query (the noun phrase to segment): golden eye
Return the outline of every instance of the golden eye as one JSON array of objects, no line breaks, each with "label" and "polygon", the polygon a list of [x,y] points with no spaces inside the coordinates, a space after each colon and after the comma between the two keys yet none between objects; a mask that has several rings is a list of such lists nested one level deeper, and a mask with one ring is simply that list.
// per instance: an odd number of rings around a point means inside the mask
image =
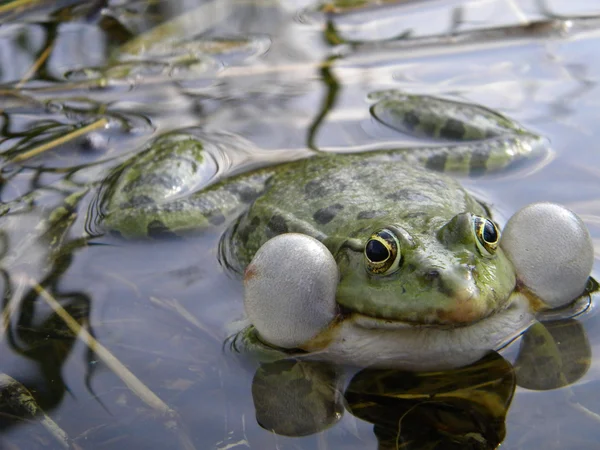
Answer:
[{"label": "golden eye", "polygon": [[370,237],[366,244],[364,252],[367,270],[374,274],[378,274],[387,275],[394,272],[399,268],[401,257],[399,242],[396,236],[389,229],[382,229]]},{"label": "golden eye", "polygon": [[477,247],[483,256],[492,256],[497,249],[500,236],[500,232],[496,226],[491,220],[478,216],[473,216],[473,227],[476,238]]}]

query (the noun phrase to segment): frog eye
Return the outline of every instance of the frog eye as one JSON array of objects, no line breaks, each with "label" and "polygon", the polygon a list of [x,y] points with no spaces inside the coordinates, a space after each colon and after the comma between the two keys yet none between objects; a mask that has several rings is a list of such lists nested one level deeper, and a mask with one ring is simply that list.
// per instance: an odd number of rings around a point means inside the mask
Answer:
[{"label": "frog eye", "polygon": [[496,251],[500,237],[500,233],[493,221],[479,216],[473,216],[473,224],[477,247],[483,256],[492,256]]},{"label": "frog eye", "polygon": [[364,251],[367,270],[371,273],[378,274],[387,275],[394,272],[399,268],[401,257],[399,242],[395,234],[387,229],[382,229],[370,237],[365,247]]}]

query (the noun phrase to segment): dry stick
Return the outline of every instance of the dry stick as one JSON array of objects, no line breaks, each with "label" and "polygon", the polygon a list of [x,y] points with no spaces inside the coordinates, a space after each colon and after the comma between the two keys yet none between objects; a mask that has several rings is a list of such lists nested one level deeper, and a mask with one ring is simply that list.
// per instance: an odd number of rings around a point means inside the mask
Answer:
[{"label": "dry stick", "polygon": [[12,11],[20,7],[25,7],[29,4],[32,4],[39,3],[39,0],[17,0],[10,2],[7,4],[0,6],[0,14],[1,14]]},{"label": "dry stick", "polygon": [[25,74],[21,80],[15,85],[15,89],[20,89],[31,77],[35,75],[41,66],[46,61],[50,54],[55,44],[49,44],[44,50],[39,57]]},{"label": "dry stick", "polygon": [[[24,412],[33,417],[41,417],[41,424],[56,440],[63,448],[69,448],[69,439],[67,435],[37,404],[30,392],[21,384],[5,373],[0,373],[0,391],[10,390],[9,403],[13,410],[20,412]],[[2,323],[0,326],[0,342],[3,340],[10,325],[13,315],[17,309],[17,304],[25,289],[26,283],[22,280],[18,284],[8,304],[2,313]]]},{"label": "dry stick", "polygon": [[174,312],[179,315],[185,320],[200,330],[205,333],[216,342],[221,342],[221,340],[217,334],[212,331],[201,322],[192,314],[180,303],[176,300],[163,300],[156,297],[150,297],[151,302],[158,305],[163,308],[170,311]]},{"label": "dry stick", "polygon": [[101,361],[121,379],[124,383],[136,396],[150,407],[168,419],[166,424],[167,428],[175,432],[183,448],[187,450],[195,450],[195,447],[189,437],[178,425],[179,418],[176,412],[165,403],[130,371],[106,348],[101,344],[84,328],[40,285],[37,282],[26,275],[23,276],[29,284],[48,304],[52,309],[65,323],[74,334],[92,350]]},{"label": "dry stick", "polygon": [[107,349],[103,346],[64,309],[45,289],[34,280],[25,276],[31,286],[49,305],[58,316],[62,319],[72,332],[90,348],[102,362],[120,378],[139,399],[168,419],[170,419],[165,424],[169,430],[175,432],[184,450],[195,450],[195,446],[189,437],[178,425],[179,418],[177,413],[166,404],[146,386],[130,371]]},{"label": "dry stick", "polygon": [[58,138],[27,151],[16,156],[8,161],[12,163],[19,163],[36,156],[59,145],[81,136],[89,132],[105,126],[108,122],[106,118],[102,118],[86,126],[66,134]]},{"label": "dry stick", "polygon": [[143,401],[149,406],[164,415],[168,416],[172,416],[176,413],[167,406],[161,399],[148,388],[132,373],[106,348],[101,344],[66,311],[45,289],[34,280],[26,276],[29,284],[48,304],[59,317],[63,320],[70,330],[92,350],[128,387]]}]

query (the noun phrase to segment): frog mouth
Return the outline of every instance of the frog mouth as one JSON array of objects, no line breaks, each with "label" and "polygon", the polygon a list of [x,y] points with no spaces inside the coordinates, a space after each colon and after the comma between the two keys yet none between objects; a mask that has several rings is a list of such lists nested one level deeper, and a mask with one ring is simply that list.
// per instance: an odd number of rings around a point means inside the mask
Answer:
[{"label": "frog mouth", "polygon": [[495,309],[473,320],[467,321],[422,322],[411,320],[404,320],[376,317],[353,311],[347,311],[353,321],[357,326],[368,329],[394,330],[403,329],[418,329],[416,328],[448,330],[462,328],[469,328],[482,323],[491,322],[495,322],[500,317],[522,311],[524,315],[528,308],[528,300],[524,295],[515,292],[502,308]]},{"label": "frog mouth", "polygon": [[535,320],[525,296],[518,294],[507,307],[499,310],[480,320],[466,326],[453,327],[374,318],[353,312],[347,319],[342,321],[335,337],[327,346],[307,349],[311,356],[358,366],[397,368],[405,370],[442,370],[464,366],[472,363],[483,357],[488,352],[504,348],[522,334]]}]

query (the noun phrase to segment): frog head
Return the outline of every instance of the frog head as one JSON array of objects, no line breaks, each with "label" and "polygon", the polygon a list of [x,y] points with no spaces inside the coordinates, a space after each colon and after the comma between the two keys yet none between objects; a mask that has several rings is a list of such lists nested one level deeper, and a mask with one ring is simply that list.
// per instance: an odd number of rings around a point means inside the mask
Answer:
[{"label": "frog head", "polygon": [[446,221],[442,217],[414,223],[378,222],[361,236],[345,242],[335,255],[341,276],[335,300],[344,310],[374,319],[373,324],[389,326],[395,324],[462,326],[478,321],[506,307],[516,284],[515,272],[511,263],[499,246],[500,231],[496,224],[488,218],[468,212],[462,212]]},{"label": "frog head", "polygon": [[536,304],[552,308],[565,306],[584,291],[593,264],[593,245],[585,225],[574,213],[558,205],[542,203],[526,206],[508,221],[500,247],[500,232],[496,224],[480,209],[444,218],[439,216],[385,217],[360,228],[342,230],[341,236],[330,236],[323,242],[303,234],[289,233],[276,236],[262,246],[246,270],[245,283],[246,310],[253,325],[242,333],[250,347],[284,356],[275,348],[302,349],[301,355],[363,365],[399,363],[401,367],[422,370],[443,367],[457,367],[474,361],[490,350],[504,345],[533,323],[530,299],[537,298]]}]

